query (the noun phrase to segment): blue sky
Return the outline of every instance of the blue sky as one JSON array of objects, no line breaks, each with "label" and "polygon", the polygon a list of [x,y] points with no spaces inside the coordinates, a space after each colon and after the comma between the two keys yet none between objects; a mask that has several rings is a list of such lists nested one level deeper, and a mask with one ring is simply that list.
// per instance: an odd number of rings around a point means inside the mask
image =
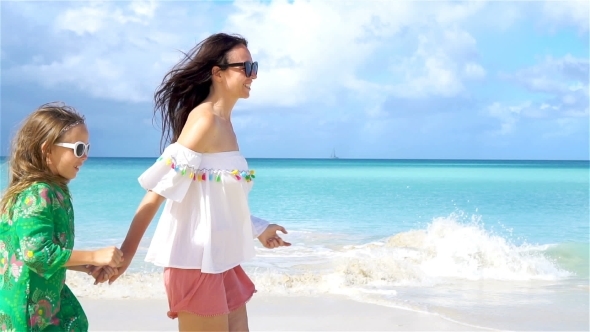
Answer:
[{"label": "blue sky", "polygon": [[19,122],[40,104],[58,100],[74,106],[88,118],[93,156],[146,157],[159,155],[159,132],[152,122],[152,94],[166,72],[179,60],[181,54],[209,35],[219,31],[242,34],[249,40],[251,53],[261,66],[249,99],[239,101],[232,116],[242,152],[247,157],[278,158],[327,158],[334,148],[341,158],[509,159],[589,159],[589,1],[468,1],[294,1],[177,1],[28,2],[22,1],[1,1],[1,114],[0,155],[6,155],[10,138]]}]

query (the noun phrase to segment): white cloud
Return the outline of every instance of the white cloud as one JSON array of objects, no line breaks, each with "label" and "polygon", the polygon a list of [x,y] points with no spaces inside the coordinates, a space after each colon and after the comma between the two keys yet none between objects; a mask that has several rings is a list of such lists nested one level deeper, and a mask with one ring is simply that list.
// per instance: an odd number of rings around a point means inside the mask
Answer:
[{"label": "white cloud", "polygon": [[130,3],[129,7],[136,15],[145,17],[150,18],[154,17],[155,11],[157,9],[157,5],[155,1],[153,0],[146,0],[148,1],[140,0],[135,0]]},{"label": "white cloud", "polygon": [[261,63],[261,70],[252,93],[252,103],[256,105],[267,105],[290,106],[324,98],[334,92],[343,81],[347,81],[352,74],[371,57],[381,43],[377,38],[388,38],[404,23],[404,16],[408,11],[408,5],[404,3],[370,2],[368,3],[350,2],[345,5],[324,1],[303,1],[297,0],[290,3],[283,1],[273,1],[267,4],[248,1],[239,1],[235,3],[236,11],[229,16],[224,31],[238,31],[249,39],[251,52]]},{"label": "white cloud", "polygon": [[542,103],[547,106],[543,109],[550,108],[559,111],[561,116],[572,117],[587,117],[589,113],[589,83],[590,61],[586,58],[577,58],[569,55],[559,58],[547,57],[536,65],[519,70],[513,74],[503,75],[503,77],[516,83],[535,93],[543,93],[551,96]]},{"label": "white cloud", "polygon": [[480,65],[476,63],[466,63],[463,68],[463,70],[465,77],[472,79],[481,79],[485,77],[486,75],[486,70]]},{"label": "white cloud", "polygon": [[[495,93],[496,69],[516,64],[493,56],[500,48],[491,49],[489,44],[502,45],[502,36],[516,32],[538,37],[539,30],[522,29],[522,24],[545,19],[541,31],[548,27],[577,26],[584,32],[586,2],[568,3],[563,7],[551,9],[563,2],[547,3],[465,1],[387,1],[257,0],[230,2],[133,1],[71,2],[8,2],[1,5],[9,11],[1,50],[3,83],[20,91],[37,88],[30,81],[52,89],[39,93],[43,96],[55,93],[62,95],[80,94],[80,100],[98,105],[115,105],[126,111],[130,119],[137,113],[137,124],[146,123],[146,105],[122,105],[104,100],[149,103],[163,76],[180,58],[180,51],[187,51],[206,36],[218,31],[243,34],[250,42],[250,49],[260,64],[260,71],[249,102],[240,102],[234,119],[236,130],[262,154],[270,156],[284,150],[286,141],[299,149],[301,157],[314,149],[324,157],[335,146],[339,154],[348,145],[364,156],[383,149],[383,144],[396,140],[397,152],[414,150],[419,139],[426,151],[445,153],[428,147],[443,140],[478,142],[479,134],[494,125],[511,141],[528,130],[535,135],[552,131],[582,136],[588,119],[588,60],[571,56],[543,59],[537,64],[504,76],[518,87],[506,95],[497,95],[497,103],[480,107],[481,100]],[[568,51],[580,53],[580,47],[569,43],[560,50],[550,49],[548,53]],[[523,55],[537,52],[535,56],[543,56],[544,48],[536,44]],[[96,117],[106,119],[98,110],[91,110]],[[88,96],[104,98],[96,104]],[[480,59],[480,51],[488,52]]]},{"label": "white cloud", "polygon": [[[225,30],[238,31],[249,38],[251,52],[261,63],[261,70],[253,89],[249,107],[274,105],[279,106],[295,106],[311,101],[321,104],[329,104],[341,93],[349,98],[366,101],[367,105],[363,111],[371,117],[384,115],[379,108],[389,95],[416,97],[432,95],[454,96],[464,90],[464,80],[485,78],[486,70],[477,62],[475,38],[457,25],[484,8],[484,2],[462,4],[441,2],[425,4],[421,2],[399,1],[373,1],[337,3],[329,1],[312,1],[296,0],[291,2],[283,1],[272,1],[268,3],[241,1],[236,2],[236,11],[229,16]],[[376,71],[382,66],[382,74],[375,78],[365,73],[367,66]],[[415,36],[420,40],[417,44],[413,41]]]},{"label": "white cloud", "polygon": [[537,120],[542,119],[553,124],[546,133],[539,133],[539,135],[560,136],[566,136],[574,133],[579,129],[583,129],[580,123],[585,123],[587,129],[589,112],[587,107],[582,110],[570,110],[562,104],[550,104],[546,102],[535,102],[528,101],[518,104],[507,104],[499,102],[495,102],[488,106],[484,113],[488,116],[499,120],[500,128],[491,134],[504,135],[512,133],[517,130],[517,124],[526,120]]},{"label": "white cloud", "polygon": [[[244,108],[291,107],[312,103],[338,109],[342,100],[360,102],[365,106],[357,111],[374,120],[387,116],[382,107],[388,97],[403,98],[454,97],[467,91],[471,81],[485,79],[489,73],[478,60],[478,42],[466,27],[482,16],[489,20],[488,9],[510,13],[510,23],[521,13],[515,6],[481,1],[470,2],[362,1],[338,2],[328,1],[284,0],[265,2],[239,0],[232,4],[202,3],[189,6],[181,2],[156,3],[152,1],[78,3],[61,11],[51,23],[57,34],[71,33],[80,36],[81,44],[77,50],[54,61],[38,60],[6,72],[13,77],[40,82],[46,87],[71,86],[95,97],[132,102],[150,102],[154,91],[166,71],[180,58],[179,50],[187,50],[213,31],[208,31],[214,22],[224,17],[218,25],[223,31],[240,33],[250,40],[250,50],[260,63],[260,71],[249,102],[239,105]],[[552,80],[550,75],[534,75],[535,68],[514,74],[534,91],[564,89],[560,81]],[[587,83],[581,83],[581,89],[564,93],[560,102],[565,105],[577,105],[587,97]],[[558,64],[567,70],[588,64],[579,59],[566,58],[548,61],[554,67]],[[351,113],[339,111],[338,116],[351,118]],[[565,109],[553,101],[546,101],[550,106]],[[568,114],[585,114],[574,110],[571,106]],[[228,15],[211,15],[220,12]]]},{"label": "white cloud", "polygon": [[543,133],[542,137],[549,139],[553,139],[561,137],[566,137],[575,134],[579,132],[588,131],[588,123],[572,117],[565,118],[558,118],[555,122],[555,126],[547,132]]},{"label": "white cloud", "polygon": [[437,32],[433,31],[429,32],[429,36],[419,35],[417,49],[411,56],[399,60],[397,65],[393,66],[393,74],[403,77],[403,81],[396,85],[394,95],[402,97],[417,97],[440,96],[450,97],[461,93],[464,89],[463,81],[467,79],[482,78],[485,74],[483,67],[475,62],[469,62],[462,66],[464,59],[469,59],[469,54],[475,50],[475,41],[471,35],[464,31],[454,28]]},{"label": "white cloud", "polygon": [[556,58],[548,56],[536,65],[522,69],[513,74],[503,76],[513,80],[524,86],[534,92],[545,92],[554,93],[572,91],[579,89],[588,89],[590,61],[586,58],[580,58],[574,57],[568,54],[560,58]]},{"label": "white cloud", "polygon": [[64,30],[71,31],[79,35],[87,33],[93,34],[106,29],[114,25],[124,25],[128,23],[136,23],[144,25],[148,24],[150,18],[153,18],[157,5],[155,1],[141,1],[136,0],[128,2],[128,5],[121,8],[112,6],[112,4],[101,2],[90,2],[84,6],[68,9],[59,15],[55,21],[55,28],[58,30]]},{"label": "white cloud", "polygon": [[470,18],[482,10],[486,4],[486,1],[470,1],[468,2],[463,2],[451,3],[443,10],[439,10],[435,15],[435,20],[442,24],[453,24],[459,21],[465,20]]},{"label": "white cloud", "polygon": [[[126,102],[148,102],[152,100],[154,90],[164,75],[181,57],[179,50],[186,50],[194,46],[195,39],[208,34],[205,28],[212,20],[206,13],[211,4],[199,3],[198,8],[205,10],[196,15],[175,3],[166,3],[164,8],[159,8],[154,1],[107,2],[87,2],[75,3],[55,16],[53,20],[37,20],[36,24],[54,33],[51,37],[71,49],[56,60],[46,61],[42,55],[33,57],[36,61],[3,71],[4,75],[14,80],[34,81],[47,88],[62,87],[71,87],[94,97]],[[195,35],[194,30],[201,31],[201,35]],[[178,33],[178,31],[192,31],[189,33]],[[77,36],[72,38],[71,33]]]},{"label": "white cloud", "polygon": [[489,116],[496,118],[500,120],[500,129],[494,133],[501,135],[505,135],[510,133],[514,131],[515,126],[524,110],[531,107],[531,102],[526,102],[522,104],[518,105],[508,106],[503,105],[499,102],[496,102],[486,108]]},{"label": "white cloud", "polygon": [[572,26],[578,29],[579,32],[588,34],[590,21],[590,2],[587,0],[563,0],[561,1],[548,1],[544,2],[542,12],[546,21],[555,26]]},{"label": "white cloud", "polygon": [[72,10],[68,10],[57,18],[56,23],[56,29],[61,30],[69,30],[74,32],[79,35],[86,33],[94,33],[102,29],[106,22],[104,22],[109,16],[106,10],[97,6],[93,6]]},{"label": "white cloud", "polygon": [[[450,2],[425,3],[409,1],[355,1],[340,3],[329,1],[279,0],[270,2],[240,1],[230,4],[199,2],[194,14],[185,3],[143,1],[121,2],[79,2],[62,9],[51,23],[44,17],[39,23],[64,41],[80,43],[77,48],[55,60],[44,60],[42,55],[38,60],[6,71],[7,76],[21,80],[35,81],[46,87],[70,86],[96,97],[120,101],[139,102],[150,101],[154,90],[166,71],[180,58],[179,50],[187,50],[210,33],[207,28],[221,17],[226,18],[222,31],[240,33],[249,39],[251,52],[260,62],[259,76],[253,87],[252,96],[246,107],[273,107],[302,105],[308,102],[333,106],[342,94],[357,100],[368,100],[370,105],[365,111],[374,116],[388,94],[411,97],[433,95],[452,96],[464,90],[464,80],[485,78],[486,71],[476,59],[476,40],[459,25],[485,8],[485,2],[460,3]],[[367,67],[377,70],[384,68],[378,79],[365,72]],[[227,16],[211,15],[231,8]],[[68,33],[78,37],[68,37]]]},{"label": "white cloud", "polygon": [[552,120],[557,131],[546,135],[553,136],[560,136],[572,134],[579,128],[580,121],[588,121],[589,111],[589,75],[590,61],[585,58],[577,58],[569,55],[559,58],[547,57],[535,65],[519,70],[512,74],[502,76],[534,93],[542,93],[547,96],[544,100],[536,102],[527,101],[517,105],[505,106],[497,102],[487,107],[487,114],[501,121],[501,129],[496,133],[505,134],[513,131],[518,121],[523,118],[548,118]]}]

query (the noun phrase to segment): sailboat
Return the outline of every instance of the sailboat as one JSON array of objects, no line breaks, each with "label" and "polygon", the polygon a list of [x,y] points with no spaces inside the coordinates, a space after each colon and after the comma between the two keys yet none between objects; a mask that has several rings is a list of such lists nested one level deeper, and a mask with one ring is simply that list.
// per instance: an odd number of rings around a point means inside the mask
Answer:
[{"label": "sailboat", "polygon": [[333,151],[330,157],[330,159],[340,159],[336,156],[335,152],[335,149],[333,149]]}]

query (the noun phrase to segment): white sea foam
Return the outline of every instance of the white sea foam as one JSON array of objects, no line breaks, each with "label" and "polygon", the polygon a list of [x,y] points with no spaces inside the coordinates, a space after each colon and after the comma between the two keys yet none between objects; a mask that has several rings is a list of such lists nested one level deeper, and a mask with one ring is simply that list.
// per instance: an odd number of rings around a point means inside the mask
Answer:
[{"label": "white sea foam", "polygon": [[[459,223],[456,215],[435,219],[424,228],[400,233],[377,241],[359,245],[334,245],[328,242],[331,236],[302,232],[297,235],[292,247],[270,250],[257,248],[259,255],[253,261],[246,263],[244,267],[261,292],[272,294],[311,294],[326,293],[356,296],[364,294],[380,294],[387,299],[396,296],[396,286],[430,286],[446,283],[450,280],[461,281],[493,280],[502,281],[513,281],[558,280],[569,277],[571,273],[560,268],[543,254],[547,246],[514,245],[502,237],[492,234],[481,227],[476,219],[471,224]],[[112,285],[93,286],[90,277],[81,274],[69,273],[68,282],[78,295],[92,297],[164,297],[162,277],[158,269],[152,268],[148,271],[130,272],[123,276]]]}]

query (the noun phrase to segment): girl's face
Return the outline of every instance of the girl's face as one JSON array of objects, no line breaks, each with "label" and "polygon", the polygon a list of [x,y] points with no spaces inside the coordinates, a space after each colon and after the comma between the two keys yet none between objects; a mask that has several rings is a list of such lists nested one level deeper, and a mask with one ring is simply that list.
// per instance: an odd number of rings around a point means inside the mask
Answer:
[{"label": "girl's face", "polygon": [[[80,168],[87,159],[88,158],[87,154],[83,154],[80,158],[76,157],[75,152],[73,149],[66,147],[55,145],[49,148],[50,151],[47,156],[47,162],[50,169],[54,174],[59,175],[68,180],[71,180],[75,178]],[[79,124],[67,131],[57,143],[71,143],[82,142],[88,145],[89,133],[85,124]]]},{"label": "girl's face", "polygon": [[[234,98],[249,98],[251,87],[253,80],[257,78],[256,74],[253,71],[250,77],[246,76],[245,68],[241,65],[236,67],[229,67],[225,70],[221,72],[224,87]],[[240,63],[248,61],[252,62],[252,58],[248,49],[244,45],[240,45],[230,51],[227,55],[228,63]]]}]

